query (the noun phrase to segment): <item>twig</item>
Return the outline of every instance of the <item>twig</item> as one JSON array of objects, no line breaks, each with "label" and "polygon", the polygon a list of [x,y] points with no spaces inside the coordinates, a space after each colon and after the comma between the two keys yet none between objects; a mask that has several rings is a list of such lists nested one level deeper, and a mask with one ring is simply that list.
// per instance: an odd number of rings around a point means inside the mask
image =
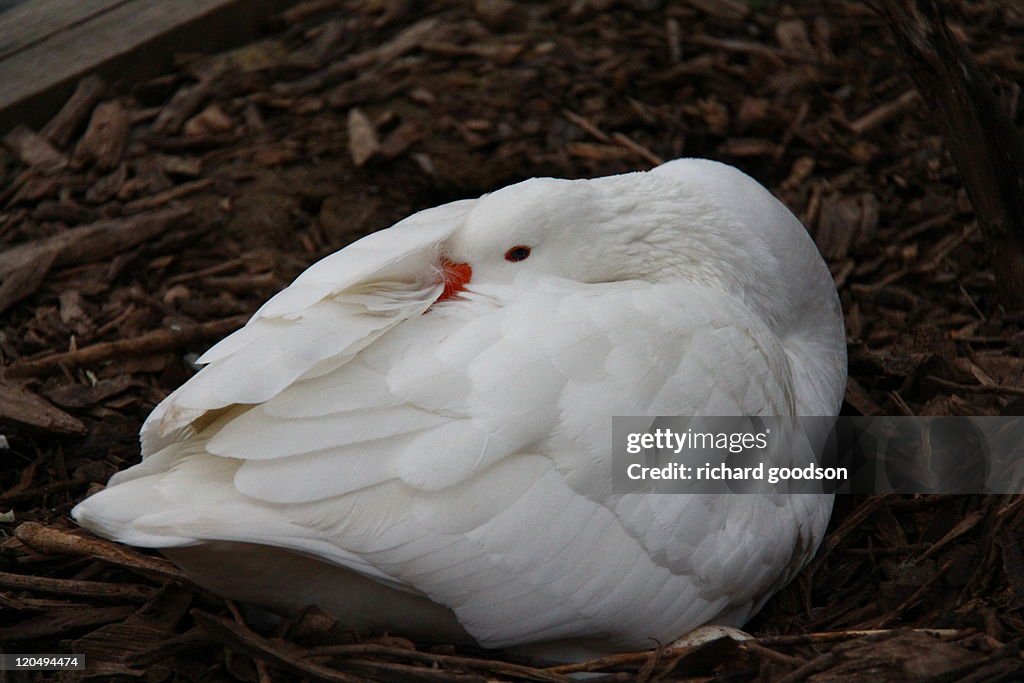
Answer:
[{"label": "twig", "polygon": [[230,647],[234,647],[253,657],[270,661],[286,669],[314,680],[336,683],[359,683],[362,679],[321,665],[306,661],[296,652],[297,648],[286,641],[268,640],[250,630],[247,626],[227,620],[194,608],[191,613],[198,623],[202,625],[210,636]]},{"label": "twig", "polygon": [[202,178],[197,180],[184,183],[152,195],[128,202],[124,205],[123,209],[126,214],[132,214],[156,208],[211,186],[215,181],[211,178]]},{"label": "twig", "polygon": [[621,132],[615,132],[610,136],[589,120],[569,110],[563,110],[563,116],[571,123],[580,128],[599,141],[608,144],[621,146],[654,165],[661,165],[665,161],[645,147],[636,142]]},{"label": "twig", "polygon": [[664,160],[650,150],[636,142],[621,132],[617,132],[612,135],[614,140],[624,147],[630,150],[650,163],[656,166],[664,163]]},{"label": "twig", "polygon": [[953,561],[950,560],[945,563],[930,577],[921,585],[909,597],[904,600],[895,608],[875,619],[870,620],[868,624],[878,627],[883,627],[900,616],[906,611],[915,605],[932,587],[935,583],[946,575],[953,568]]},{"label": "twig", "polygon": [[969,393],[978,394],[986,394],[1024,396],[1024,387],[1009,386],[1003,385],[971,385],[958,383],[940,378],[930,374],[927,379],[933,382],[942,388]]},{"label": "twig", "polygon": [[154,132],[164,134],[174,134],[181,130],[185,123],[213,93],[214,89],[212,82],[207,80],[193,85],[182,86],[160,112],[151,127]]},{"label": "twig", "polygon": [[596,139],[607,144],[612,144],[613,140],[588,119],[564,108],[563,115],[569,122],[578,127]]},{"label": "twig", "polygon": [[[581,662],[550,667],[544,670],[550,673],[567,674],[593,672],[612,667],[645,663],[650,659],[651,651],[641,651],[607,656]],[[670,657],[686,653],[695,648],[687,647],[685,648],[670,648],[665,650],[665,656]]]},{"label": "twig", "polygon": [[344,80],[352,74],[365,71],[376,65],[385,64],[418,47],[430,37],[440,31],[441,23],[435,18],[426,18],[415,23],[402,30],[391,39],[382,43],[371,49],[348,57],[332,64],[325,69],[296,81],[276,83],[273,87],[275,93],[286,96],[297,96],[306,94]]},{"label": "twig", "polygon": [[31,618],[11,626],[0,628],[0,642],[11,641],[23,641],[54,636],[71,630],[89,626],[97,626],[121,621],[133,613],[137,608],[132,605],[119,605],[102,607],[85,607],[54,612]]},{"label": "twig", "polygon": [[144,602],[153,596],[155,590],[149,586],[128,584],[117,584],[98,581],[90,581],[63,579],[0,572],[0,586],[14,589],[90,598],[115,599]]},{"label": "twig", "polygon": [[179,274],[168,278],[166,281],[166,285],[170,286],[209,276],[217,275],[244,267],[246,259],[239,257],[197,270]]},{"label": "twig", "polygon": [[102,99],[107,87],[105,82],[99,77],[95,75],[90,75],[79,81],[73,94],[61,109],[42,130],[42,134],[59,147],[67,147],[75,132],[86,120],[95,106]]},{"label": "twig", "polygon": [[15,492],[0,494],[0,506],[7,506],[15,502],[47,495],[82,486],[87,486],[90,482],[85,479],[69,479],[62,481],[56,482],[33,488]]},{"label": "twig", "polygon": [[108,220],[66,230],[50,237],[18,245],[0,252],[0,279],[4,280],[0,290],[0,311],[36,291],[51,267],[72,265],[102,260],[152,239],[189,214],[191,210],[187,207],[173,206],[162,210],[122,219]]},{"label": "twig", "polygon": [[423,683],[490,683],[491,679],[479,674],[468,674],[450,670],[437,670],[423,667],[373,660],[354,659],[346,661],[346,668],[364,676],[366,680],[405,681],[419,681]]},{"label": "twig", "polygon": [[969,513],[939,540],[932,545],[928,549],[914,560],[918,562],[922,561],[934,555],[949,543],[970,531],[984,519],[983,513],[979,510],[975,510]]},{"label": "twig", "polygon": [[840,642],[856,638],[882,636],[897,632],[905,632],[920,633],[939,638],[949,638],[966,632],[961,629],[935,629],[921,628],[919,629],[889,629],[855,630],[772,636],[757,638],[756,642],[763,646],[769,647],[786,646],[797,646]]},{"label": "twig", "polygon": [[25,522],[15,529],[14,536],[34,550],[43,554],[59,554],[89,557],[144,573],[155,574],[166,579],[189,582],[186,576],[168,561],[149,557],[97,538],[77,535],[34,522]]},{"label": "twig", "polygon": [[730,39],[725,39],[707,35],[697,35],[689,38],[691,43],[704,47],[742,54],[756,55],[765,59],[775,68],[783,69],[786,65],[785,60],[780,56],[779,51],[762,43],[758,42]]},{"label": "twig", "polygon": [[740,643],[739,647],[744,650],[763,658],[768,659],[788,667],[798,668],[804,665],[806,661],[799,658],[777,652],[753,641],[749,641]]},{"label": "twig", "polygon": [[845,518],[838,528],[828,535],[823,543],[823,549],[822,556],[826,555],[838,546],[847,535],[868,518],[880,507],[887,502],[887,495],[882,495],[873,497],[859,506],[856,510]]},{"label": "twig", "polygon": [[533,680],[548,681],[560,683],[570,681],[568,677],[547,670],[495,660],[488,660],[449,655],[442,655],[395,647],[368,643],[362,644],[327,646],[314,648],[305,653],[303,657],[378,655],[419,662],[431,665],[483,670],[496,674],[503,673]]},{"label": "twig", "polygon": [[[253,662],[256,668],[257,672],[258,683],[267,683],[272,680],[265,661],[261,658],[253,658]],[[225,599],[225,603],[235,622],[243,628],[248,628],[245,620],[235,602],[230,599]]]},{"label": "twig", "polygon": [[928,548],[929,544],[924,543],[912,544],[899,547],[889,548],[882,547],[866,548],[839,548],[837,552],[847,555],[873,557],[878,556],[882,557],[893,556],[898,556],[916,553]]},{"label": "twig", "polygon": [[[37,429],[74,434],[84,434],[87,428],[81,421],[59,409],[21,385],[0,376],[0,420],[7,422],[15,422],[31,426]],[[8,498],[2,502],[10,502],[13,498]]]},{"label": "twig", "polygon": [[14,377],[26,377],[44,375],[57,370],[62,366],[73,367],[110,360],[119,356],[137,356],[170,351],[201,340],[221,337],[239,328],[247,321],[249,316],[242,315],[173,329],[157,330],[134,338],[94,344],[72,351],[59,353],[32,360],[22,361],[9,368],[8,375]]},{"label": "twig", "polygon": [[849,129],[857,135],[862,135],[882,125],[908,109],[918,98],[918,93],[914,90],[908,90],[894,100],[885,103],[865,114],[848,125]]},{"label": "twig", "polygon": [[796,683],[804,680],[815,673],[822,671],[828,668],[836,661],[838,657],[835,653],[829,652],[811,660],[801,667],[784,677],[778,679],[778,683]]},{"label": "twig", "polygon": [[673,64],[677,64],[682,61],[681,44],[681,28],[678,20],[673,17],[669,17],[666,21],[666,35],[668,46],[669,61]]},{"label": "twig", "polygon": [[932,247],[927,254],[923,255],[922,260],[914,265],[912,271],[918,273],[929,272],[937,268],[940,263],[951,253],[973,235],[976,229],[973,223],[965,226],[945,237]]}]

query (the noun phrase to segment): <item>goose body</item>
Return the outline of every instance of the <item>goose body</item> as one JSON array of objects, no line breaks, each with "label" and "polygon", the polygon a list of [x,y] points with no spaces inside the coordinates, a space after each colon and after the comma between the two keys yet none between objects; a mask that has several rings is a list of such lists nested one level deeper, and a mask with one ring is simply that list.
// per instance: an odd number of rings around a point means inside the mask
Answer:
[{"label": "goose body", "polygon": [[760,185],[731,166],[686,158],[643,172],[587,180],[531,179],[484,196],[419,212],[320,261],[263,306],[245,326],[205,353],[201,371],[157,406],[142,428],[143,459],[73,510],[74,519],[95,533],[124,543],[160,549],[204,585],[232,597],[287,612],[317,603],[354,629],[571,656],[640,648],[670,641],[707,622],[740,626],[808,561],[824,535],[833,500],[815,495],[657,495],[613,492],[610,472],[612,415],[836,415],[845,389],[846,355],[839,299],[826,266],[797,218]]}]

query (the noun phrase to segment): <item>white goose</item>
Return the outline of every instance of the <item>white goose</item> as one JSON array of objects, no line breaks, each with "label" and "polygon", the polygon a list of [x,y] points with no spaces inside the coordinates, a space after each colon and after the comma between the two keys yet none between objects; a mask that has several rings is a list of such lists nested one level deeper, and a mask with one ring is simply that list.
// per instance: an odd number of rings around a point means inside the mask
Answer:
[{"label": "white goose", "polygon": [[74,519],[100,536],[161,551],[214,592],[286,612],[317,603],[352,629],[523,650],[564,659],[670,641],[707,622],[740,626],[808,561],[824,535],[833,501],[827,495],[614,495],[609,467],[612,415],[836,415],[846,386],[846,356],[841,308],[829,272],[800,222],[759,184],[731,166],[685,158],[642,172],[587,180],[531,179],[483,196],[422,211],[321,260],[263,306],[246,326],[214,346],[199,360],[207,367],[160,403],[142,428],[143,462],[114,476],[106,489],[74,508]]}]

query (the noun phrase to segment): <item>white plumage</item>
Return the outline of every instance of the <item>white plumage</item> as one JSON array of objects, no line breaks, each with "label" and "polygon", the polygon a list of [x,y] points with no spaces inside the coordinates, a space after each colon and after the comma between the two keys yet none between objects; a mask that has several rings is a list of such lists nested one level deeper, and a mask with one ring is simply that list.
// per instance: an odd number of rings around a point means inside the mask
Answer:
[{"label": "white plumage", "polygon": [[613,495],[610,468],[612,415],[836,415],[846,386],[846,355],[840,305],[828,271],[799,221],[761,186],[731,166],[689,158],[645,172],[587,180],[531,179],[484,196],[423,211],[321,260],[261,308],[245,327],[214,346],[199,360],[207,366],[157,407],[142,428],[143,460],[73,510],[74,519],[101,536],[162,551],[214,591],[284,611],[318,603],[356,630],[386,630],[425,639],[473,641],[487,647],[518,647],[564,658],[667,642],[708,621],[740,626],[810,558],[823,536],[832,504],[826,495]]}]

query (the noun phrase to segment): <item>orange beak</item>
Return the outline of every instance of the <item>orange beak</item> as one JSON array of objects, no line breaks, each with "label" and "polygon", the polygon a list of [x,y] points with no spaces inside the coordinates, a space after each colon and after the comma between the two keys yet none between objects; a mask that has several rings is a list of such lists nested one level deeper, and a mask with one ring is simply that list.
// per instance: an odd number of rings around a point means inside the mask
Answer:
[{"label": "orange beak", "polygon": [[466,289],[466,285],[470,282],[472,275],[472,269],[470,265],[466,263],[454,263],[446,259],[442,258],[441,263],[442,272],[444,280],[444,289],[437,301],[443,301],[451,298],[455,296]]}]

